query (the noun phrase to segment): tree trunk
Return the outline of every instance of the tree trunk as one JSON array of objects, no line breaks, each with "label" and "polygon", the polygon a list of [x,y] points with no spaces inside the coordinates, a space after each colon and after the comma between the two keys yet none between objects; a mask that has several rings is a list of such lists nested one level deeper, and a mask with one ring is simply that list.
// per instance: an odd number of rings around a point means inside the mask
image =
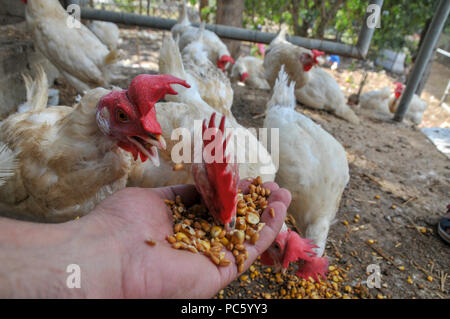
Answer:
[{"label": "tree trunk", "polygon": [[[227,25],[241,28],[243,24],[244,0],[217,0],[216,23],[217,24]],[[231,54],[234,58],[238,58],[240,51],[240,41],[224,39],[223,41],[227,46]]]},{"label": "tree trunk", "polygon": [[301,27],[298,22],[299,16],[298,14],[299,10],[299,0],[292,0],[291,7],[291,12],[293,23],[294,34],[300,36],[305,36]]},{"label": "tree trunk", "polygon": [[207,24],[209,21],[209,16],[207,15],[203,16],[202,13],[202,9],[209,6],[209,1],[207,0],[200,0],[199,11],[199,15],[201,19],[201,21],[205,21]]},{"label": "tree trunk", "polygon": [[322,39],[323,39],[325,31],[329,24],[334,18],[336,14],[343,2],[343,0],[338,0],[332,4],[330,9],[326,10],[325,6],[325,2],[323,2],[322,1],[320,11],[321,9],[321,17],[315,33],[315,38]]}]

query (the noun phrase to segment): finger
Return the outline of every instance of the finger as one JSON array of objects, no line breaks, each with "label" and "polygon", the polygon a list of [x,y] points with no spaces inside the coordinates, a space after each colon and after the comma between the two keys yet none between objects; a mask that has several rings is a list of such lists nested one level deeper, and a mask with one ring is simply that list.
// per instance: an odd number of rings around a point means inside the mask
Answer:
[{"label": "finger", "polygon": [[193,205],[197,203],[200,203],[201,197],[196,188],[195,185],[187,184],[189,185],[181,185],[171,186],[159,188],[155,188],[154,190],[162,199],[175,200],[176,196],[180,196],[184,205],[189,206]]},{"label": "finger", "polygon": [[249,187],[251,184],[252,183],[252,179],[247,179],[247,178],[245,179],[241,179],[238,184],[238,187],[242,192],[244,194],[248,193],[249,189]]},{"label": "finger", "polygon": [[274,192],[280,188],[278,184],[276,182],[270,181],[268,182],[263,183],[262,187],[267,188],[272,192]]},{"label": "finger", "polygon": [[286,189],[282,188],[278,188],[276,191],[272,192],[268,199],[269,204],[270,203],[273,202],[282,202],[287,208],[290,205],[292,197],[290,192]]},{"label": "finger", "polygon": [[[238,188],[241,189],[244,194],[248,193],[249,189],[249,187],[252,183],[253,179],[251,179],[245,178],[247,179],[242,179],[239,181]],[[269,189],[271,192],[275,191],[280,188],[279,187],[277,183],[270,181],[262,184],[262,187],[265,188]]]}]

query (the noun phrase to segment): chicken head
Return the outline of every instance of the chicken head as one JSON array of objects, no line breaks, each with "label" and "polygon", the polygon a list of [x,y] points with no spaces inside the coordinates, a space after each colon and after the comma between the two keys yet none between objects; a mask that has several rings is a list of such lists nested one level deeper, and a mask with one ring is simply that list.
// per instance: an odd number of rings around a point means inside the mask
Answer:
[{"label": "chicken head", "polygon": [[325,278],[325,276],[328,270],[328,261],[326,257],[316,257],[316,253],[311,249],[319,247],[313,244],[312,240],[301,238],[299,234],[291,230],[284,224],[282,229],[272,244],[261,256],[261,262],[266,265],[273,265],[278,270],[282,269],[283,272],[288,268],[291,262],[297,262],[299,265],[296,275],[302,278],[308,279],[310,277],[317,281],[319,275]]},{"label": "chicken head", "polygon": [[312,50],[311,53],[304,53],[300,56],[300,60],[303,65],[303,71],[305,72],[307,72],[312,69],[311,68],[319,63],[317,57],[321,56],[321,55],[325,54],[324,52],[316,50]]},{"label": "chicken head", "polygon": [[247,72],[243,72],[240,76],[240,82],[245,83],[246,79],[250,76],[249,75]]},{"label": "chicken head", "polygon": [[396,99],[400,98],[400,96],[401,96],[403,92],[405,87],[402,83],[398,82],[393,83],[395,84],[394,94]]},{"label": "chicken head", "polygon": [[233,64],[235,63],[234,59],[230,56],[226,55],[222,55],[219,59],[217,63],[218,68],[225,72],[225,70],[228,62],[229,63]]},{"label": "chicken head", "polygon": [[185,81],[168,75],[153,75],[143,74],[134,78],[129,86],[128,90],[117,91],[113,91],[101,98],[97,106],[97,111],[96,115],[97,123],[101,131],[106,135],[118,141],[118,146],[132,154],[135,160],[140,156],[142,161],[149,159],[157,166],[159,166],[159,159],[157,149],[165,149],[166,145],[161,133],[162,133],[161,127],[157,120],[155,106],[156,102],[167,94],[178,94],[169,86],[172,84],[179,84],[189,88],[189,86]]}]

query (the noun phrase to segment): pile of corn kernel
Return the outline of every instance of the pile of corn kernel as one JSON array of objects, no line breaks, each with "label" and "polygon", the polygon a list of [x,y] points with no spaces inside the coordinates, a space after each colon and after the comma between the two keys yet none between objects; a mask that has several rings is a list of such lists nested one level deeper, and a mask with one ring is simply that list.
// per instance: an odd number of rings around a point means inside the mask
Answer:
[{"label": "pile of corn kernel", "polygon": [[348,299],[371,298],[365,285],[357,284],[353,287],[344,283],[348,280],[344,269],[337,266],[329,266],[329,271],[327,276],[327,280],[315,281],[311,278],[308,280],[299,278],[295,274],[293,267],[290,267],[286,273],[275,273],[271,267],[262,266],[258,260],[249,268],[249,271],[239,277],[237,281],[218,293],[215,298],[223,299],[226,298],[236,298],[277,299]]},{"label": "pile of corn kernel", "polygon": [[[173,248],[187,250],[193,253],[201,253],[210,258],[212,262],[218,266],[228,266],[232,262],[225,257],[224,248],[232,253],[235,258],[236,263],[239,272],[243,272],[245,262],[248,257],[248,253],[244,245],[247,242],[254,245],[259,239],[259,233],[266,224],[260,221],[261,215],[268,204],[267,200],[270,194],[270,190],[263,187],[261,178],[257,177],[252,182],[249,188],[249,194],[244,194],[238,190],[237,215],[235,229],[228,232],[220,226],[214,223],[214,221],[203,205],[196,204],[191,207],[186,207],[178,195],[174,201],[168,200],[165,201],[172,213],[174,225],[174,234],[167,237],[167,241],[171,244]],[[274,218],[274,212],[272,208],[268,213]]]}]

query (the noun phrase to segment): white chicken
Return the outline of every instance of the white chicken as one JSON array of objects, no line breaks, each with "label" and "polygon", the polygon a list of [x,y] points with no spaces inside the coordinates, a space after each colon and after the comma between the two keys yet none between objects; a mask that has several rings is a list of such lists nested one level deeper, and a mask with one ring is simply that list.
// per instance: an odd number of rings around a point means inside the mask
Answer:
[{"label": "white chicken", "polygon": [[271,88],[273,87],[280,69],[282,65],[286,65],[285,69],[291,80],[296,82],[296,89],[303,87],[308,82],[309,78],[308,72],[318,63],[317,58],[320,54],[319,51],[313,51],[294,45],[286,40],[286,34],[289,28],[285,25],[283,25],[279,33],[271,42],[265,52],[264,62],[263,64],[265,77]]},{"label": "white chicken", "polygon": [[[156,104],[156,111],[158,115],[158,120],[161,124],[163,136],[167,142],[167,150],[160,153],[161,164],[159,168],[147,162],[135,169],[129,181],[129,186],[156,187],[187,183],[193,183],[191,168],[194,157],[198,152],[191,141],[197,141],[197,146],[202,144],[201,127],[202,120],[210,118],[215,110],[202,99],[195,85],[195,80],[191,88],[187,89],[175,84],[173,89],[179,94],[166,96],[166,100],[177,102],[169,105],[162,103]],[[239,174],[241,178],[261,176],[264,181],[274,181],[276,169],[271,156],[265,147],[251,132],[240,125],[232,117],[227,120],[227,127],[236,129],[234,140],[230,145],[229,149],[241,155],[239,162]],[[160,71],[177,77],[181,79],[188,79],[189,77],[183,66],[181,55],[174,40],[169,36],[163,40],[160,57]],[[180,128],[185,128],[189,133],[187,137],[183,137],[182,141],[178,141],[181,137],[175,134],[172,141],[172,132]],[[180,156],[184,162],[181,168],[174,170],[174,156]],[[181,142],[188,142],[183,149]],[[195,120],[199,124],[195,132]]]},{"label": "white chicken", "polygon": [[[227,76],[216,67],[212,63],[208,58],[206,49],[203,41],[204,29],[204,24],[203,22],[198,32],[197,38],[182,50],[182,55],[184,68],[187,75],[186,81],[197,88],[203,100],[214,109],[223,114],[228,118],[232,117],[231,108],[233,101],[233,92],[230,81]],[[167,41],[173,41],[171,35]],[[165,59],[160,59],[161,64]],[[161,54],[168,54],[162,51]]]},{"label": "white chicken", "polygon": [[111,22],[93,20],[86,23],[87,27],[94,33],[101,42],[107,46],[110,51],[118,50],[116,49],[120,43],[120,31],[117,25]]},{"label": "white chicken", "polygon": [[[158,161],[157,148],[164,148],[164,140],[160,137],[161,129],[156,119],[154,104],[167,93],[171,95],[170,83],[184,84],[184,81],[167,76],[142,75],[133,79],[128,90],[120,90],[110,91],[102,88],[90,89],[74,107],[59,106],[46,108],[46,101],[39,92],[47,83],[40,72],[41,79],[29,88],[32,92],[27,96],[33,99],[28,101],[29,111],[13,114],[0,123],[0,142],[8,147],[2,152],[13,152],[14,158],[10,157],[9,166],[15,166],[13,176],[8,177],[0,188],[0,213],[5,216],[36,221],[63,222],[89,213],[97,203],[121,188],[125,187],[132,165],[138,165],[128,153],[132,154],[136,160],[139,155],[142,162],[149,158],[157,165]],[[5,168],[8,163],[0,163],[0,169]]]},{"label": "white chicken", "polygon": [[391,92],[389,87],[385,87],[380,90],[376,90],[367,92],[360,96],[359,101],[360,108],[364,109],[373,110],[386,114],[390,113],[389,105],[390,95],[391,97]]},{"label": "white chicken", "polygon": [[80,23],[72,25],[69,22],[71,18],[61,5],[58,0],[26,0],[26,19],[28,28],[32,34],[35,45],[42,54],[54,64],[63,75],[80,93],[99,86],[106,87],[116,80],[122,78],[118,73],[118,65],[115,63],[119,57],[115,50],[110,51],[88,28]]},{"label": "white chicken", "polygon": [[241,57],[235,62],[232,68],[231,75],[231,81],[236,82],[240,81],[250,88],[265,89],[270,89],[270,86],[265,78],[264,73],[263,60],[255,57],[249,56]]},{"label": "white chicken", "polygon": [[302,88],[294,90],[297,101],[309,107],[322,110],[328,111],[343,119],[344,119],[354,124],[359,124],[359,118],[349,106],[346,102],[346,99],[339,85],[331,75],[319,67],[315,67],[308,72],[309,78],[306,84]]},{"label": "white chicken", "polygon": [[[342,194],[349,180],[349,169],[345,151],[341,144],[327,132],[307,117],[295,111],[296,103],[294,93],[295,83],[291,82],[288,86],[288,77],[282,67],[274,87],[272,97],[267,105],[267,115],[263,125],[268,128],[279,128],[279,166],[275,181],[282,187],[289,189],[293,198],[288,212],[293,216],[300,231],[307,238],[312,240],[318,247],[311,249],[319,257],[323,255],[330,225],[334,219],[339,206]],[[322,267],[325,263],[319,259],[314,260]],[[287,238],[287,234],[280,233],[280,236]]]},{"label": "white chicken", "polygon": [[[230,65],[234,64],[234,60],[231,56],[227,47],[214,32],[205,29],[203,36],[203,40],[208,57],[213,64],[223,71],[227,70]],[[197,39],[197,34],[198,28],[192,26],[188,18],[186,2],[185,0],[183,2],[183,9],[178,21],[178,23],[173,26],[171,31],[174,39],[178,39],[178,45],[181,52],[189,44]]]},{"label": "white chicken", "polygon": [[[387,114],[395,113],[404,89],[404,85],[400,82],[396,82],[394,92],[392,95],[389,87],[385,87],[380,90],[369,91],[361,95],[360,100],[360,107],[364,109],[375,110]],[[423,100],[416,94],[414,94],[405,116],[405,117],[417,125],[421,123],[423,114],[427,106],[427,102]]]},{"label": "white chicken", "polygon": [[354,124],[358,124],[359,120],[355,113],[346,103],[345,97],[336,80],[329,74],[319,67],[312,67],[318,64],[317,57],[324,53],[316,50],[309,50],[289,43],[286,39],[287,26],[283,26],[279,34],[270,44],[266,52],[264,62],[265,76],[271,87],[273,87],[276,77],[282,65],[286,65],[285,69],[291,80],[296,82],[295,91],[295,97],[301,103],[312,108],[328,111]]},{"label": "white chicken", "polygon": [[[423,114],[428,106],[428,103],[420,98],[417,94],[414,94],[412,99],[405,114],[405,118],[411,120],[414,124],[419,125],[422,121]],[[389,100],[389,109],[391,113],[395,113],[397,109],[399,102],[405,87],[402,83],[398,82],[394,84],[396,85],[393,96],[392,94]]]}]

